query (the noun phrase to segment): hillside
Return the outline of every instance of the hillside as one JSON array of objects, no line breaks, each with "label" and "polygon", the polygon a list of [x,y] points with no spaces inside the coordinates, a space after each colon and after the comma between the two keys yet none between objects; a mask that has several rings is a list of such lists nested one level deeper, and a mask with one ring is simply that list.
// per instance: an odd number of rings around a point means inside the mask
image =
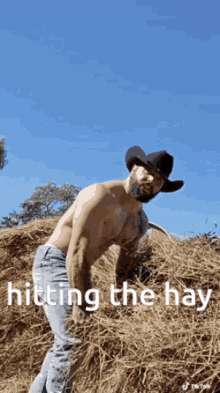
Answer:
[{"label": "hillside", "polygon": [[[219,318],[220,254],[204,239],[191,239],[183,242],[171,241],[164,236],[159,236],[154,232],[151,238],[142,243],[138,259],[140,264],[147,257],[144,279],[137,276],[134,282],[129,282],[129,288],[133,288],[137,294],[138,304],[133,307],[131,295],[128,296],[128,305],[115,306],[110,303],[110,285],[115,283],[114,268],[118,251],[117,247],[112,247],[96,263],[92,271],[93,287],[100,290],[100,302],[99,307],[83,327],[77,329],[77,333],[84,338],[84,344],[77,349],[77,358],[82,357],[83,361],[75,377],[75,393],[175,393],[183,391],[182,387],[188,381],[187,392],[203,391],[210,392],[220,383],[220,322]],[[45,243],[55,227],[58,218],[36,221],[21,227],[0,230],[0,259],[1,269],[0,278],[1,292],[0,311],[1,315],[0,340],[0,392],[5,393],[27,393],[32,381],[37,374],[45,354],[53,340],[50,329],[42,309],[34,304],[31,272],[35,250],[39,245]],[[21,290],[23,305],[17,305],[16,295],[13,299],[13,304],[8,306],[7,291],[8,282],[12,282],[12,287]],[[141,292],[148,287],[156,294],[152,306],[143,305],[140,299]],[[169,281],[169,289],[176,289],[179,294],[179,305],[174,304],[174,295],[170,295],[170,305],[165,304],[165,287]],[[25,282],[31,283],[31,305],[25,305]],[[204,309],[202,298],[206,296],[211,289],[210,299]],[[122,303],[122,292],[114,298]],[[195,296],[195,305],[185,305],[193,302],[193,292]],[[181,298],[188,296],[184,305]],[[183,292],[187,287],[192,292]]]}]

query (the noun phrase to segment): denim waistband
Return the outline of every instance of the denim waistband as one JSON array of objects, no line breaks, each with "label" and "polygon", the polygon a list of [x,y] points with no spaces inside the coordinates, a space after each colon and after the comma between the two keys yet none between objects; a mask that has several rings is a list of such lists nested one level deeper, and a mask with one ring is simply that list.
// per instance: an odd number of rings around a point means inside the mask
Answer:
[{"label": "denim waistband", "polygon": [[[38,247],[34,258],[34,262],[32,270],[33,278],[35,284],[38,285],[39,280],[43,277],[51,277],[53,284],[57,282],[68,282],[67,270],[66,265],[66,256],[61,250],[54,246],[47,244]],[[88,289],[92,289],[91,278],[89,276],[88,283]]]},{"label": "denim waistband", "polygon": [[58,265],[62,266],[66,266],[66,256],[61,250],[54,246],[47,244],[38,247],[35,254],[34,261],[34,266],[45,265],[47,265],[51,263],[58,263]]},{"label": "denim waistband", "polygon": [[54,251],[52,250],[53,253],[57,254],[57,253],[61,256],[66,259],[66,255],[64,254],[62,250],[61,250],[55,246],[48,243],[45,244],[41,246],[41,247],[45,246],[50,247],[53,249],[55,249]]}]

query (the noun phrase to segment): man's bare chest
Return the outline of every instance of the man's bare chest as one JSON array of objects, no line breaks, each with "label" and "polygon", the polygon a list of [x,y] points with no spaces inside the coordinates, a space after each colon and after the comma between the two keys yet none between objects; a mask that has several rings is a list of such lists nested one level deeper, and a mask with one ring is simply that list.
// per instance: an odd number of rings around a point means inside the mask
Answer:
[{"label": "man's bare chest", "polygon": [[114,239],[115,243],[120,244],[118,245],[124,246],[131,242],[135,239],[139,239],[145,232],[147,228],[148,223],[148,219],[143,210],[136,211],[130,215],[125,208],[124,210],[122,206],[117,209],[117,220],[115,220],[114,230],[112,232],[112,236]]}]

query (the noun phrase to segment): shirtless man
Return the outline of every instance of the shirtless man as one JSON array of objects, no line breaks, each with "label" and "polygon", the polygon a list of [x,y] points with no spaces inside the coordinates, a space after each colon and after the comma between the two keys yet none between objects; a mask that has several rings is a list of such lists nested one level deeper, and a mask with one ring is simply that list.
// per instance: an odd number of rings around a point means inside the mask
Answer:
[{"label": "shirtless man", "polygon": [[[149,227],[147,217],[143,211],[142,202],[148,202],[160,192],[173,192],[182,187],[183,181],[170,181],[168,177],[172,170],[173,158],[165,151],[145,155],[144,151],[140,147],[136,146],[128,150],[126,157],[126,165],[131,173],[126,180],[105,182],[101,184],[94,184],[82,190],[78,195],[74,203],[59,221],[53,233],[45,245],[39,247],[35,257],[35,262],[33,271],[34,283],[42,288],[44,304],[44,309],[53,330],[55,339],[54,345],[47,355],[40,373],[33,383],[30,393],[54,392],[61,392],[65,382],[63,366],[68,367],[67,355],[77,340],[70,339],[64,321],[70,311],[76,325],[82,324],[86,316],[86,308],[85,293],[89,288],[89,282],[91,267],[94,262],[114,243],[121,246],[121,250],[116,267],[116,275],[126,279],[131,266],[126,257],[127,250],[135,250],[138,241]],[[45,294],[45,286],[49,284],[53,285],[54,291],[58,290],[58,282],[64,291],[64,305],[51,305],[48,301]],[[71,310],[67,303],[67,291],[70,287],[77,289],[82,293],[82,305],[77,305],[77,296],[73,293],[73,306]],[[53,293],[53,300],[57,300],[57,294]],[[71,388],[66,387],[65,392],[69,392]]]}]

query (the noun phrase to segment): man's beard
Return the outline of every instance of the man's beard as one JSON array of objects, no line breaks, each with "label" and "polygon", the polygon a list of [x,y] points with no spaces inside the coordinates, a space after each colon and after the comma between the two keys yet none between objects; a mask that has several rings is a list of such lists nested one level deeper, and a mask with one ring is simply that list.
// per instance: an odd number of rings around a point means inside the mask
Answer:
[{"label": "man's beard", "polygon": [[138,201],[143,203],[147,203],[148,202],[156,196],[160,191],[156,192],[158,193],[154,193],[153,194],[152,189],[150,186],[151,189],[147,195],[143,185],[139,185],[141,184],[131,175],[130,180],[130,192],[133,198],[134,198]]}]

